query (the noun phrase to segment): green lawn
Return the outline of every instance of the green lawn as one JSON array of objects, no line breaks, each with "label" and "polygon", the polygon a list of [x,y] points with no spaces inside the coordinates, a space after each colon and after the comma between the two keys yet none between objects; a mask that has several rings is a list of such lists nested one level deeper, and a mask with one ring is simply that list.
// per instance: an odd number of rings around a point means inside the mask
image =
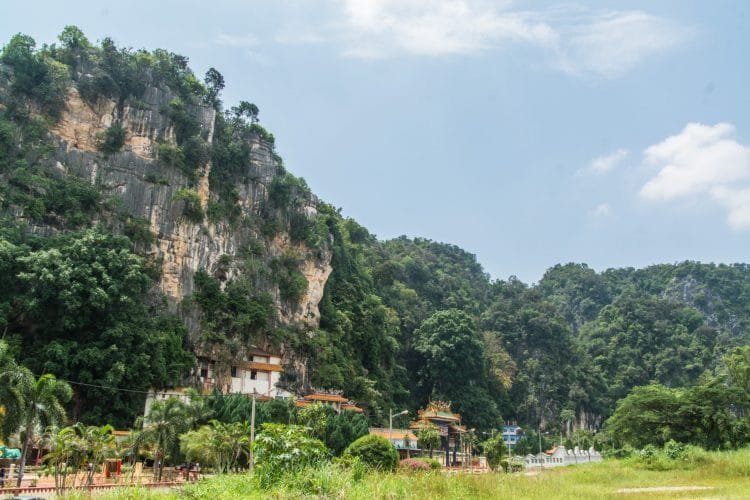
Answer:
[{"label": "green lawn", "polygon": [[[273,490],[259,491],[248,474],[237,474],[211,478],[178,490],[151,491],[140,489],[125,489],[104,494],[96,498],[170,499],[225,498],[281,498],[320,497],[355,499],[394,498],[402,499],[467,498],[569,499],[576,498],[750,498],[750,448],[740,451],[711,453],[699,464],[679,464],[672,470],[648,470],[634,460],[610,460],[600,463],[545,470],[538,475],[493,473],[478,475],[456,474],[448,475],[438,472],[408,474],[366,473],[357,478],[357,473],[334,466],[308,472],[286,480]],[[706,490],[660,491],[636,493],[619,493],[624,488],[663,487],[692,487],[711,487]]]}]

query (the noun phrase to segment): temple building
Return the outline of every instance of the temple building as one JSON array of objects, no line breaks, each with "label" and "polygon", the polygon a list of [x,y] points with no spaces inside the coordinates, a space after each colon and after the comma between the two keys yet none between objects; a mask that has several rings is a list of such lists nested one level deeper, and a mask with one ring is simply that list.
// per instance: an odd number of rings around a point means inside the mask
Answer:
[{"label": "temple building", "polygon": [[268,399],[276,397],[290,397],[290,393],[278,387],[283,369],[280,355],[258,349],[249,351],[241,360],[235,361],[230,365],[227,373],[226,367],[221,371],[217,370],[216,363],[208,358],[199,358],[198,369],[196,374],[204,394],[210,393],[214,388],[218,388],[221,393],[256,394],[261,399]]},{"label": "temple building", "polygon": [[[252,349],[240,361],[235,361],[228,367],[213,360],[208,357],[198,357],[198,362],[193,373],[194,379],[197,383],[197,390],[203,394],[210,394],[215,388],[225,394],[236,394],[255,395],[258,400],[268,400],[278,397],[289,397],[293,395],[278,386],[283,370],[280,355],[257,349]],[[174,396],[186,403],[189,399],[183,387],[161,390],[154,390],[148,394],[145,403],[144,414],[147,416],[154,401],[162,401]],[[217,365],[224,368],[220,370]]]},{"label": "temple building", "polygon": [[[462,436],[467,430],[461,423],[461,418],[460,414],[451,412],[450,403],[434,401],[428,404],[426,408],[418,411],[419,418],[412,422],[409,427],[413,430],[417,431],[432,426],[436,427],[442,439],[442,447],[445,451],[445,466],[457,465],[457,454],[461,445],[460,441]],[[453,456],[451,461],[451,452],[452,450]]]},{"label": "temple building", "polygon": [[326,404],[334,408],[334,409],[338,414],[342,411],[353,411],[358,413],[362,413],[363,409],[357,406],[354,402],[343,396],[343,394],[337,391],[317,391],[298,399],[295,403],[295,406],[299,407],[303,407],[311,404],[320,403]]}]

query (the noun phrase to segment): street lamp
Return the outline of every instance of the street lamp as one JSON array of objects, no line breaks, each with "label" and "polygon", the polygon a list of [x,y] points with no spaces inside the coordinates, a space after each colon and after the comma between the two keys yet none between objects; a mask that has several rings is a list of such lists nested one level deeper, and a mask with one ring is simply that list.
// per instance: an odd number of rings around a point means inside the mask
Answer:
[{"label": "street lamp", "polygon": [[408,410],[404,410],[394,415],[390,409],[389,411],[389,442],[390,440],[392,445],[393,444],[392,439],[392,422],[394,417],[398,417],[399,416],[408,414]]}]

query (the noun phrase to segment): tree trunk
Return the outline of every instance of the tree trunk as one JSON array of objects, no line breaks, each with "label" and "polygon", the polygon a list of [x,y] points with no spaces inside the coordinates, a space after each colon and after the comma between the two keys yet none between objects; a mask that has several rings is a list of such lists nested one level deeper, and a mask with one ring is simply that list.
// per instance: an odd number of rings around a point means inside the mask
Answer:
[{"label": "tree trunk", "polygon": [[18,471],[17,488],[21,488],[23,477],[25,464],[28,451],[29,444],[31,440],[32,436],[32,432],[33,426],[28,422],[26,428],[26,433],[21,457]]}]

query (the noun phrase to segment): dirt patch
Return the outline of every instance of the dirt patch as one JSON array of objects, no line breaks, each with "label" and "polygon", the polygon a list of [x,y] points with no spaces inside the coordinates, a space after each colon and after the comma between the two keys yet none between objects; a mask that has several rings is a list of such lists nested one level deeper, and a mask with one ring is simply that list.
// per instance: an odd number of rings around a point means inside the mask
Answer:
[{"label": "dirt patch", "polygon": [[618,493],[623,493],[627,494],[632,493],[640,493],[663,492],[672,492],[695,491],[702,491],[715,489],[714,487],[706,486],[664,486],[662,487],[649,487],[627,488],[622,488],[615,491]]}]

